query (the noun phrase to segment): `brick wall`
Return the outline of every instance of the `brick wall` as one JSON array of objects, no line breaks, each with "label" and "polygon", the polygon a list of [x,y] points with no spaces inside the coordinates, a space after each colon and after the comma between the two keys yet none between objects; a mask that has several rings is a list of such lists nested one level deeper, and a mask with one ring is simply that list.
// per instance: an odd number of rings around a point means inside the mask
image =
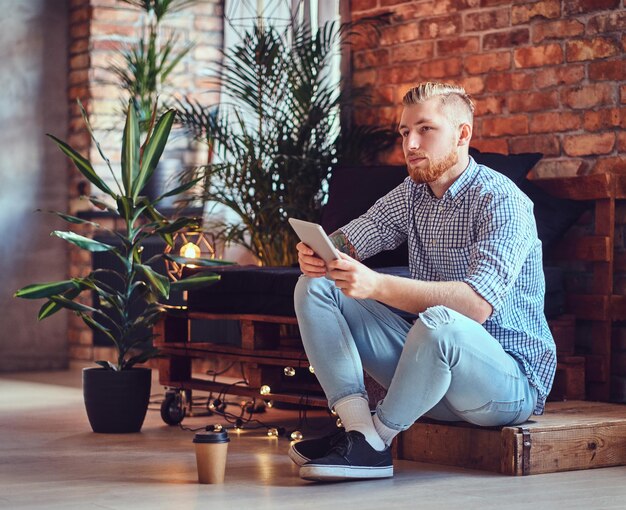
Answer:
[{"label": "brick wall", "polygon": [[[545,156],[536,169],[537,175],[547,176],[616,171],[626,172],[626,35],[626,13],[623,0],[542,0],[538,2],[490,0],[351,0],[352,19],[383,12],[392,12],[391,24],[383,29],[380,38],[374,36],[358,40],[352,50],[353,85],[368,87],[372,97],[370,106],[355,110],[356,124],[386,124],[398,122],[398,106],[405,90],[419,81],[434,80],[461,83],[476,101],[476,113],[473,145],[483,150],[507,153],[542,152]],[[382,158],[394,162],[403,161],[399,147]]]},{"label": "brick wall", "polygon": [[[107,68],[114,62],[119,62],[118,50],[138,39],[141,35],[142,13],[119,0],[69,0],[69,66],[68,73],[69,143],[90,159],[96,171],[112,185],[113,180],[106,165],[102,160],[84,125],[76,99],[80,99],[94,128],[95,135],[115,169],[119,168],[123,122],[121,97],[127,97]],[[217,102],[220,95],[213,91],[215,86],[207,71],[220,60],[223,35],[222,0],[203,0],[195,5],[169,15],[161,24],[166,33],[173,30],[179,38],[179,43],[194,42],[195,46],[181,62],[171,77],[171,86],[164,89],[163,98],[188,95],[208,105]],[[75,314],[69,314],[69,358],[90,360],[110,357],[108,353],[100,353],[93,345],[92,334]],[[207,150],[193,146],[185,136],[175,136],[173,132],[162,160],[166,160],[176,168],[203,163]],[[89,203],[79,199],[80,194],[98,193],[97,189],[91,190],[88,182],[72,167],[68,167],[68,182],[70,198],[69,210],[73,213],[90,208]],[[86,251],[70,250],[69,275],[74,276],[87,274],[91,267],[91,257]]]}]

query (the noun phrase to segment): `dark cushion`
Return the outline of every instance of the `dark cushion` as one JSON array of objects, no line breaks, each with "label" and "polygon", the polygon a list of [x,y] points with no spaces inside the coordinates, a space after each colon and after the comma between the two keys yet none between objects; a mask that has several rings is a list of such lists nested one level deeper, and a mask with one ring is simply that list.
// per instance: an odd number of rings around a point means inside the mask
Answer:
[{"label": "dark cushion", "polygon": [[[344,167],[338,168],[333,172],[329,186],[329,196],[328,201],[322,211],[321,224],[325,231],[330,234],[367,211],[376,201],[401,183],[408,175],[405,166],[364,166],[360,167]],[[383,267],[408,265],[408,244],[404,243],[394,250],[382,252],[362,262],[371,267]]]},{"label": "dark cushion", "polygon": [[469,153],[477,163],[487,166],[506,176],[519,186],[525,180],[528,173],[543,156],[541,153],[528,153],[508,155],[494,153],[482,152],[474,148],[470,148]]}]

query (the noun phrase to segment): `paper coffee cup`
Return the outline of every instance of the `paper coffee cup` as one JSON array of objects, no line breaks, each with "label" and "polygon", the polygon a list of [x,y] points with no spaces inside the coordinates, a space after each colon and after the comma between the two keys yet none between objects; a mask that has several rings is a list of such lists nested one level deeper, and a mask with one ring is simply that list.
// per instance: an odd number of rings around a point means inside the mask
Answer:
[{"label": "paper coffee cup", "polygon": [[195,447],[198,477],[199,482],[205,484],[216,484],[223,483],[225,471],[228,445],[229,439],[227,431],[224,430],[220,431],[205,431],[196,434],[193,441]]}]

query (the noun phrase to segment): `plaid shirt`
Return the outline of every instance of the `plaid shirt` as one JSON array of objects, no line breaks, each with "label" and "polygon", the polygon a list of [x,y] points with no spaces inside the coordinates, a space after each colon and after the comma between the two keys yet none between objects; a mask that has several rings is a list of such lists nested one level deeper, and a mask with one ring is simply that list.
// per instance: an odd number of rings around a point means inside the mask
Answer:
[{"label": "plaid shirt", "polygon": [[367,212],[340,229],[354,247],[361,261],[384,250],[393,249],[408,239],[410,273],[412,278],[427,281],[463,281],[493,306],[493,313],[483,326],[523,367],[531,384],[538,389],[538,401],[534,413],[541,415],[556,372],[556,349],[543,311],[545,286],[542,264],[542,252],[532,211],[533,204],[507,177],[470,159],[468,167],[439,200],[426,184],[416,184],[409,178],[375,203]]}]

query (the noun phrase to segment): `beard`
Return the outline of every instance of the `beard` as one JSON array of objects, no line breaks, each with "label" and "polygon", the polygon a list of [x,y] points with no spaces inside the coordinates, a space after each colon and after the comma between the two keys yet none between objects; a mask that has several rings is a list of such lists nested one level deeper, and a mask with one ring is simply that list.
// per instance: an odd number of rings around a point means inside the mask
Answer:
[{"label": "beard", "polygon": [[[459,159],[457,151],[453,148],[450,152],[438,160],[434,161],[426,154],[421,152],[411,154],[411,156],[417,156],[426,159],[413,166],[409,163],[407,155],[407,167],[409,175],[413,181],[417,184],[429,183],[437,180],[451,168],[458,163]],[[420,169],[419,165],[423,165]]]}]

